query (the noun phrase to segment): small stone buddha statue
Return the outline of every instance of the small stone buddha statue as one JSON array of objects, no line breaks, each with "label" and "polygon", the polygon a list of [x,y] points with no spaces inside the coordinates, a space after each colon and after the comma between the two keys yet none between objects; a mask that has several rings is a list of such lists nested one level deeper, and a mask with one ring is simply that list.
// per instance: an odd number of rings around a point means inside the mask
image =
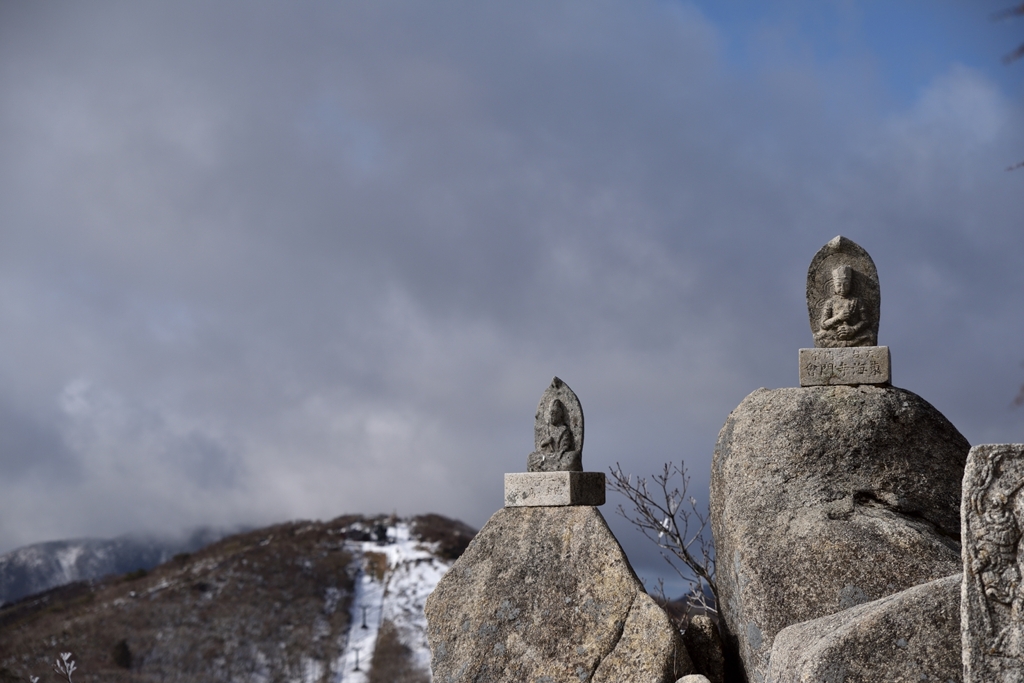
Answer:
[{"label": "small stone buddha statue", "polygon": [[528,456],[527,463],[529,472],[552,471],[582,471],[583,415],[578,399],[569,387],[556,377],[543,395],[535,417],[535,440],[534,451]]},{"label": "small stone buddha statue", "polygon": [[548,413],[547,435],[540,443],[540,452],[559,456],[574,450],[574,441],[572,433],[567,423],[565,406],[560,399],[556,398],[551,401]]},{"label": "small stone buddha statue", "polygon": [[873,341],[871,332],[868,328],[869,322],[865,317],[859,299],[852,295],[854,271],[849,265],[842,265],[832,270],[832,284],[833,294],[822,306],[819,330],[814,335],[816,345],[827,347],[846,347],[872,345]]}]

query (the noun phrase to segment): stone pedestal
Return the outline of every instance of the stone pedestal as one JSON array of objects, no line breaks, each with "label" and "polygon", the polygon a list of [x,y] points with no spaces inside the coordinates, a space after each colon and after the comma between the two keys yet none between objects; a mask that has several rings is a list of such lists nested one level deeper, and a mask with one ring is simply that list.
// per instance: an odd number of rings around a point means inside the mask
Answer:
[{"label": "stone pedestal", "polygon": [[891,381],[890,354],[888,346],[871,346],[866,347],[816,348],[799,349],[799,379],[801,387],[839,385],[888,385]]},{"label": "stone pedestal", "polygon": [[580,505],[591,506],[599,506],[605,503],[606,486],[604,472],[584,472],[554,471],[545,472],[506,473],[504,477],[505,493],[505,507],[566,506]]}]

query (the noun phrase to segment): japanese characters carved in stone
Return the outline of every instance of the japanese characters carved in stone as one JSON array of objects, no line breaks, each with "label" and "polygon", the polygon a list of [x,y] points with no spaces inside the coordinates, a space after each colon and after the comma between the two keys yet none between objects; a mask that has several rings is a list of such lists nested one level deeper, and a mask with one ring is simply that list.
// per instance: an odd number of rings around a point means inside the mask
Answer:
[{"label": "japanese characters carved in stone", "polygon": [[827,348],[869,346],[876,346],[880,313],[880,296],[877,272],[872,259],[864,249],[845,237],[837,236],[818,251],[810,265],[807,278],[807,301],[811,328],[816,346]]},{"label": "japanese characters carved in stone", "polygon": [[962,534],[964,569],[961,597],[961,626],[965,683],[998,683],[1024,680],[1024,586],[1022,582],[1023,557],[1021,544],[1024,513],[1024,445],[1020,444],[977,445],[971,449],[964,477],[962,513]]},{"label": "japanese characters carved in stone", "polygon": [[555,377],[541,398],[535,418],[535,451],[528,456],[528,471],[533,472],[556,471],[583,471],[581,458],[584,434],[584,425],[582,408],[576,395],[563,381]]}]

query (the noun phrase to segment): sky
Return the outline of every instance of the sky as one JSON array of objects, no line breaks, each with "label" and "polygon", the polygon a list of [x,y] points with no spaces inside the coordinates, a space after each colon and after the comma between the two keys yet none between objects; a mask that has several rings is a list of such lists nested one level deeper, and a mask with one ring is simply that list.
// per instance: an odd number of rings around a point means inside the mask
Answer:
[{"label": "sky", "polygon": [[[1004,169],[1024,159],[1024,62],[1001,61],[1024,40],[1024,19],[991,20],[1010,0],[593,1],[395,2],[2,3],[0,25],[0,552],[43,540],[334,517],[344,513],[441,513],[480,527],[502,504],[502,474],[525,470],[538,398],[556,374],[578,394],[586,416],[585,469],[650,475],[669,461],[686,461],[693,495],[704,505],[714,440],[731,409],[756,388],[797,386],[797,349],[812,346],[804,295],[807,268],[816,250],[840,233],[865,247],[877,265],[883,297],[879,342],[891,348],[894,384],[924,396],[973,443],[1024,442],[1024,408],[1012,404],[1024,380],[1023,172]],[[621,499],[611,495],[603,512],[644,579],[668,576],[656,552],[614,512]]]}]

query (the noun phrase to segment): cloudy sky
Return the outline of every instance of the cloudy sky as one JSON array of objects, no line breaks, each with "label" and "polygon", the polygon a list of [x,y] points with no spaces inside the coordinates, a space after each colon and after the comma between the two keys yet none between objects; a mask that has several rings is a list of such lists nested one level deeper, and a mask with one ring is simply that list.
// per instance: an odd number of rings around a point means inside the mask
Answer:
[{"label": "cloudy sky", "polygon": [[[1024,39],[1024,19],[993,22],[990,15],[1011,0],[824,1],[739,1],[533,2],[3,3],[0,18],[0,551],[48,539],[330,517],[347,512],[439,512],[479,526],[501,505],[502,472],[525,469],[537,400],[555,374],[577,391],[587,416],[585,467],[650,474],[668,460],[686,459],[703,500],[715,437],[730,410],[755,388],[797,385],[797,348],[812,345],[803,294],[809,259],[830,238],[843,233],[873,254],[883,287],[880,342],[892,348],[894,382],[929,399],[974,443],[1024,441],[1024,409],[1011,405],[1024,379],[1024,172],[1003,169],[1024,159],[1024,64],[1000,61]],[[623,523],[612,522],[643,576],[662,569]]]}]

